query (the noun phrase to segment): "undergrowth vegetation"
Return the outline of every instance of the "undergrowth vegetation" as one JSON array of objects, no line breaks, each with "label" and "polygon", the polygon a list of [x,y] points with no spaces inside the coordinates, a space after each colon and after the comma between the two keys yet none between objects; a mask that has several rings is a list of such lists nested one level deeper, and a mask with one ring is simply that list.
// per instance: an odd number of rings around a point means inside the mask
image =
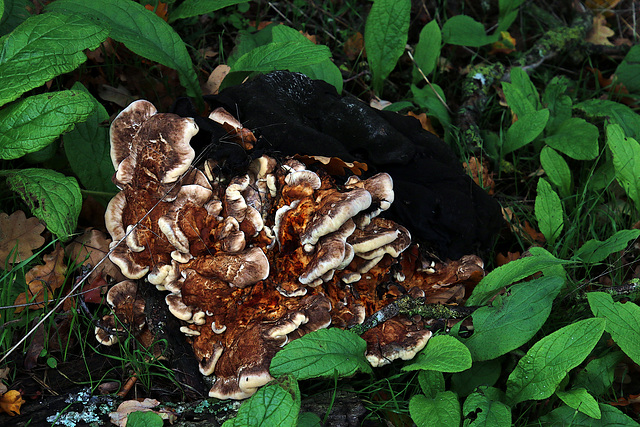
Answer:
[{"label": "undergrowth vegetation", "polygon": [[[104,204],[116,193],[108,139],[108,121],[133,99],[149,99],[165,112],[178,96],[188,96],[203,111],[203,95],[218,89],[220,66],[225,66],[221,89],[273,70],[297,71],[332,84],[340,94],[356,96],[375,107],[412,114],[449,144],[478,183],[500,201],[507,225],[488,260],[487,273],[465,302],[474,309],[472,333],[460,323],[433,337],[415,359],[372,370],[364,355],[365,341],[352,331],[320,330],[287,344],[273,359],[270,372],[277,379],[248,399],[225,425],[320,425],[328,419],[300,410],[302,401],[329,395],[329,409],[346,393],[357,396],[367,410],[366,422],[397,425],[637,425],[640,346],[639,268],[637,239],[640,234],[640,116],[636,113],[640,89],[640,49],[637,45],[636,6],[632,1],[590,1],[555,6],[555,2],[512,0],[489,2],[460,1],[352,0],[274,2],[223,0],[146,1],[118,0],[0,1],[0,177],[4,185],[0,187],[0,317],[1,377],[7,385],[24,384],[24,370],[54,371],[96,391],[100,385],[136,377],[143,393],[185,398],[174,383],[173,372],[131,337],[115,348],[99,347],[92,337],[96,319],[106,308],[84,308],[84,298],[77,298],[89,271],[83,271],[84,255],[70,255],[70,241],[88,227],[103,227]],[[46,225],[47,246],[36,223],[16,216],[22,209]],[[84,366],[85,374],[70,373],[69,366]]]}]

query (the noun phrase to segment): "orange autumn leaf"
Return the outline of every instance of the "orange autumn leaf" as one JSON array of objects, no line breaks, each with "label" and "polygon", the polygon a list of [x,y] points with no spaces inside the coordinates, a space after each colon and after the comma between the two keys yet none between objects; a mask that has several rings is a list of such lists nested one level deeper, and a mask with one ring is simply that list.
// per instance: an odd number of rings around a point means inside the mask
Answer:
[{"label": "orange autumn leaf", "polygon": [[415,118],[419,120],[421,124],[422,128],[436,135],[437,136],[439,136],[435,130],[432,123],[425,113],[416,114],[410,111],[409,111],[407,115]]},{"label": "orange autumn leaf", "polygon": [[502,253],[498,253],[496,256],[496,266],[500,267],[501,266],[506,264],[512,261],[519,259],[521,256],[520,252],[516,251],[517,252],[509,252],[505,255]]},{"label": "orange autumn leaf", "polygon": [[471,176],[475,183],[486,190],[488,194],[493,195],[495,191],[495,183],[493,179],[493,173],[489,172],[487,162],[483,160],[482,161],[475,157],[471,157],[468,162],[464,162],[463,166],[466,172]]},{"label": "orange autumn leaf", "polygon": [[5,213],[0,213],[0,269],[4,269],[7,263],[17,263],[25,260],[33,255],[33,250],[38,248],[44,244],[45,240],[40,234],[45,230],[45,226],[35,217],[27,218],[24,212],[19,210],[9,215]]},{"label": "orange autumn leaf", "polygon": [[357,32],[357,33],[348,38],[344,45],[344,51],[346,55],[350,60],[354,60],[363,52],[364,46],[364,38],[361,32]]},{"label": "orange autumn leaf", "polygon": [[509,54],[516,51],[516,40],[506,31],[500,32],[501,38],[497,41],[492,44],[492,48],[489,54],[492,55],[499,53],[505,54]]},{"label": "orange autumn leaf", "polygon": [[[47,301],[51,300],[55,291],[63,286],[65,280],[66,266],[64,262],[64,253],[61,245],[56,245],[55,249],[52,253],[48,254],[43,257],[44,265],[39,265],[34,267],[26,273],[25,277],[28,287],[28,297],[24,292],[18,295],[15,301],[15,305],[22,305],[30,302],[44,303],[46,295]],[[42,308],[45,304],[35,304],[28,307],[32,309],[37,309]],[[21,312],[25,306],[18,306],[15,311],[17,313]]]},{"label": "orange autumn leaf", "polygon": [[[167,3],[161,2],[159,2],[157,8],[155,8],[155,14],[161,18],[165,21],[169,20],[168,19],[168,7]],[[154,6],[150,4],[148,4],[144,6],[147,10],[154,11]]]},{"label": "orange autumn leaf", "polygon": [[593,19],[593,26],[586,39],[587,42],[597,45],[613,46],[613,44],[607,39],[615,35],[614,31],[609,27],[605,17],[601,14],[597,14]]},{"label": "orange autumn leaf", "polygon": [[11,416],[20,415],[20,410],[23,403],[25,403],[19,391],[15,390],[9,390],[0,397],[0,412],[4,412]]},{"label": "orange autumn leaf", "polygon": [[607,10],[613,9],[621,0],[586,0],[585,5],[592,10],[598,11]]}]

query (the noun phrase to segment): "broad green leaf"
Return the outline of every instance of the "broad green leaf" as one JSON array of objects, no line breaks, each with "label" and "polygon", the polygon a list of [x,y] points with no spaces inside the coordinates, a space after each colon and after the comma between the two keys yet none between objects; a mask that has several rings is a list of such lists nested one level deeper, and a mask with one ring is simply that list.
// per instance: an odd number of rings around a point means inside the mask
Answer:
[{"label": "broad green leaf", "polygon": [[296,402],[290,392],[286,390],[278,383],[272,383],[261,388],[250,398],[242,403],[235,418],[227,420],[222,427],[269,426],[275,426],[292,427],[296,426],[300,407],[300,402]]},{"label": "broad green leaf", "polygon": [[626,88],[631,92],[640,92],[640,46],[634,45],[629,51],[623,60],[617,68],[615,74],[618,82],[623,83]]},{"label": "broad green leaf", "polygon": [[430,370],[420,370],[418,376],[418,380],[423,393],[429,398],[433,398],[440,392],[445,392],[445,381],[442,372]]},{"label": "broad green leaf", "polygon": [[518,118],[519,118],[536,111],[536,107],[518,87],[511,83],[503,82],[501,83],[506,102],[509,107]]},{"label": "broad green leaf", "polygon": [[490,360],[515,349],[521,346],[530,340],[542,326],[550,314],[553,301],[560,291],[564,283],[564,278],[556,276],[545,276],[540,278],[514,285],[510,289],[509,294],[501,298],[496,298],[490,307],[484,306],[479,308],[472,314],[474,329],[473,335],[468,339],[463,341],[470,351],[475,361]]},{"label": "broad green leaf", "polygon": [[591,124],[580,118],[571,118],[561,123],[555,131],[545,139],[546,144],[574,159],[579,160],[591,160],[596,158],[599,153],[598,139],[599,133],[598,129],[595,125]]},{"label": "broad green leaf", "polygon": [[[440,29],[436,20],[434,19],[426,25],[423,28],[420,33],[419,41],[415,48],[414,57],[417,67],[419,67],[425,75],[429,75],[435,68],[438,59],[440,55],[442,38]],[[422,79],[422,77],[418,71],[414,69],[413,76],[413,82],[416,83]]]},{"label": "broad green leaf", "polygon": [[515,86],[536,110],[540,109],[540,97],[537,90],[531,81],[527,73],[520,67],[515,67],[511,69],[510,74],[511,83]]},{"label": "broad green leaf", "polygon": [[559,407],[539,419],[542,426],[561,426],[584,427],[600,427],[604,426],[611,427],[639,427],[638,423],[615,407],[608,404],[600,403],[599,408],[601,412],[601,417],[599,420],[590,417],[565,405]]},{"label": "broad green leaf", "polygon": [[164,422],[161,416],[151,411],[137,411],[129,414],[127,417],[126,427],[162,427]]},{"label": "broad green leaf", "polygon": [[404,51],[407,42],[410,17],[411,0],[375,0],[366,21],[364,39],[368,62],[373,75],[373,88],[380,95],[384,81],[395,67],[398,60]]},{"label": "broad green leaf", "polygon": [[0,0],[0,22],[1,22],[4,15],[4,11],[5,7],[4,4],[4,0]]},{"label": "broad green leaf", "polygon": [[502,150],[502,154],[507,154],[520,148],[528,144],[537,138],[541,134],[545,127],[549,118],[549,109],[543,109],[538,111],[533,111],[524,115],[519,117],[517,121],[511,125],[506,134],[505,141]]},{"label": "broad green leaf", "polygon": [[560,198],[547,181],[541,178],[538,182],[537,189],[537,195],[535,201],[535,214],[539,228],[545,237],[548,243],[552,245],[560,235],[563,228],[564,214],[563,207]]},{"label": "broad green leaf", "polygon": [[616,351],[599,358],[591,360],[582,371],[578,372],[574,381],[574,387],[578,388],[583,387],[587,389],[592,395],[599,396],[603,395],[608,392],[613,382],[616,367],[624,355],[621,351]]},{"label": "broad green leaf", "polygon": [[506,31],[517,17],[518,9],[520,5],[525,1],[523,0],[499,0],[499,16],[498,27],[496,31],[498,33],[501,31]]},{"label": "broad green leaf", "polygon": [[423,395],[417,395],[411,398],[409,405],[409,411],[412,419],[418,427],[445,426],[459,426],[461,418],[461,409],[456,394],[450,391],[438,392],[435,398],[428,398]]},{"label": "broad green leaf", "polygon": [[0,35],[8,34],[19,25],[32,15],[30,14],[28,7],[33,7],[33,3],[28,0],[4,0],[4,12],[0,20]]},{"label": "broad green leaf", "polygon": [[526,400],[537,400],[546,399],[554,393],[557,387],[570,370],[579,365],[589,354],[593,349],[602,335],[606,321],[602,319],[593,318],[576,322],[550,334],[540,340],[521,358],[516,367],[507,380],[507,396],[508,402],[511,406]]},{"label": "broad green leaf", "polygon": [[481,280],[479,284],[474,289],[466,304],[468,306],[485,304],[489,298],[502,288],[545,269],[567,263],[568,261],[561,260],[556,258],[548,252],[544,251],[535,255],[522,258],[511,262],[495,269]]},{"label": "broad green leaf", "polygon": [[579,259],[588,264],[597,263],[603,261],[611,254],[625,249],[631,240],[638,238],[640,235],[640,230],[633,229],[635,230],[621,230],[617,232],[612,236],[603,242],[596,239],[592,239],[586,242],[575,252],[574,257]]},{"label": "broad green leaf", "polygon": [[125,44],[125,46],[138,55],[176,70],[181,83],[185,87],[188,96],[200,99],[201,95],[200,86],[184,43],[171,26],[153,12],[146,9],[141,4],[127,0],[57,0],[47,5],[46,10],[82,16],[109,29],[110,37]]},{"label": "broad green leaf", "polygon": [[627,137],[635,138],[636,140],[640,138],[640,115],[627,106],[617,102],[608,100],[592,99],[575,105],[574,107],[584,112],[589,117],[600,117],[607,118],[611,123],[620,125],[623,129]]},{"label": "broad green leaf", "polygon": [[613,164],[616,174],[616,179],[624,189],[628,197],[634,202],[637,209],[640,209],[640,145],[635,139],[625,137],[620,125],[610,124],[606,126],[607,146],[611,151],[613,158]]},{"label": "broad green leaf", "polygon": [[445,129],[448,129],[451,125],[451,119],[446,107],[436,95],[436,91],[446,103],[446,99],[442,90],[438,85],[433,84],[430,86],[428,85],[420,89],[415,85],[411,85],[411,90],[414,100],[414,102],[424,109],[427,116],[436,118]]},{"label": "broad green leaf", "polygon": [[320,417],[314,413],[310,412],[304,412],[299,415],[297,423],[297,427],[323,427],[322,421]]},{"label": "broad green leaf", "polygon": [[467,397],[463,405],[464,426],[475,427],[509,427],[512,425],[511,414],[511,410],[508,406],[501,402],[491,400],[486,396],[481,393],[473,393]]},{"label": "broad green leaf", "polygon": [[462,397],[470,395],[477,388],[483,386],[493,386],[498,379],[501,373],[501,362],[497,359],[485,361],[475,361],[471,368],[462,372],[454,373],[451,377],[451,382],[452,390]]},{"label": "broad green leaf", "polygon": [[587,298],[592,311],[599,318],[606,319],[606,325],[605,329],[626,355],[630,357],[635,363],[640,363],[640,307],[633,302],[622,303],[613,301],[611,294],[600,292],[587,293]]},{"label": "broad green leaf", "polygon": [[17,99],[22,93],[42,85],[54,77],[73,70],[88,59],[83,51],[95,48],[108,37],[106,29],[88,22],[82,16],[67,16],[55,14],[44,14],[31,17],[15,29],[12,33],[0,38],[0,74],[2,81],[0,88],[0,105]]},{"label": "broad green leaf", "polygon": [[616,174],[611,156],[606,156],[605,160],[590,176],[587,183],[587,189],[594,192],[600,192],[608,187],[614,182],[616,178]]},{"label": "broad green leaf", "polygon": [[581,412],[594,419],[601,419],[601,412],[597,402],[594,397],[589,394],[584,388],[580,388],[567,391],[557,391],[556,394],[566,405]]},{"label": "broad green leaf", "polygon": [[76,180],[49,169],[23,169],[14,171],[0,171],[0,175],[6,176],[8,187],[19,194],[35,216],[42,221],[51,232],[63,241],[69,238],[75,230],[82,203],[82,199],[79,187]]},{"label": "broad green leaf", "polygon": [[330,52],[328,47],[302,41],[290,41],[278,43],[274,42],[269,44],[257,47],[240,57],[233,65],[232,71],[255,71],[268,72],[276,70],[286,70],[308,65],[317,64],[322,62],[330,58]]},{"label": "broad green leaf", "polygon": [[425,370],[432,370],[442,372],[460,372],[470,368],[472,364],[471,354],[465,345],[452,336],[444,335],[439,335],[431,338],[424,349],[414,358],[413,362],[403,367],[402,371]]},{"label": "broad green leaf", "polygon": [[270,371],[273,376],[290,374],[299,379],[333,376],[335,372],[340,376],[352,375],[358,371],[371,372],[370,365],[365,357],[366,343],[360,336],[349,331],[333,328],[319,330],[306,335],[289,343],[275,355],[271,362]]},{"label": "broad green leaf", "polygon": [[35,152],[49,145],[64,132],[73,128],[74,124],[85,120],[95,108],[92,96],[87,93],[80,91],[67,90],[65,91],[46,93],[32,96],[13,103],[0,111],[0,159],[13,159],[18,158],[28,153]]},{"label": "broad green leaf", "polygon": [[458,15],[450,18],[443,24],[442,31],[442,37],[445,43],[473,47],[480,47],[497,41],[499,37],[499,32],[489,36],[486,34],[484,26],[469,16],[463,15]]},{"label": "broad green leaf", "polygon": [[548,146],[544,146],[540,153],[540,159],[541,165],[552,183],[558,187],[561,197],[569,197],[571,194],[571,172],[567,163],[560,153]]},{"label": "broad green leaf", "polygon": [[249,0],[185,0],[174,10],[169,15],[169,23],[179,19],[202,15],[213,12],[232,5],[246,2]]}]

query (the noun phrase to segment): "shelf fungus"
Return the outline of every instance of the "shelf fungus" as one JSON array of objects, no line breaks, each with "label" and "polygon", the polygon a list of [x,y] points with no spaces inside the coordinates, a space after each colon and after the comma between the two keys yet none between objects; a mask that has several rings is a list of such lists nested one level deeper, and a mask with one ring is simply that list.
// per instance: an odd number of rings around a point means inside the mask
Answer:
[{"label": "shelf fungus", "polygon": [[[441,288],[452,289],[445,303],[460,303],[467,284],[475,284],[484,274],[481,261],[476,256],[443,263],[425,262],[406,228],[380,215],[394,202],[393,179],[385,173],[338,182],[321,167],[313,171],[294,158],[274,158],[256,154],[244,173],[225,177],[214,160],[197,161],[189,141],[199,131],[193,119],[158,112],[148,101],[135,101],[117,116],[111,126],[111,153],[116,172],[114,180],[122,191],[108,204],[106,224],[113,239],[111,259],[129,279],[143,279],[165,292],[170,312],[182,322],[181,330],[191,343],[202,374],[212,378],[211,396],[223,399],[244,399],[272,379],[268,369],[273,355],[289,341],[321,328],[353,326],[404,294],[436,299]],[[424,347],[430,336],[424,319],[399,316],[367,331],[367,358],[375,367],[399,359],[410,359]],[[218,122],[238,127],[226,111]],[[107,345],[115,341],[108,337],[100,340]],[[245,135],[242,139],[245,143],[256,140]]]}]

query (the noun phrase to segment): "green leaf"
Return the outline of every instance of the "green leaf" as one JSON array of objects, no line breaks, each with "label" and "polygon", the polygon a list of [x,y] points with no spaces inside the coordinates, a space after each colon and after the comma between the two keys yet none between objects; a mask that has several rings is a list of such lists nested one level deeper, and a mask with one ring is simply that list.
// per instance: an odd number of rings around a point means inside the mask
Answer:
[{"label": "green leaf", "polygon": [[508,406],[501,402],[492,400],[481,393],[472,393],[465,401],[463,405],[464,426],[475,427],[487,426],[488,427],[499,427],[503,426],[508,427],[512,425],[511,416],[511,410]]},{"label": "green leaf", "polygon": [[606,321],[602,319],[593,318],[576,322],[561,329],[543,338],[535,344],[518,363],[516,367],[507,380],[507,395],[508,403],[512,406],[520,402],[531,399],[536,400],[546,399],[553,394],[560,383],[570,370],[579,365],[589,354],[593,349],[602,335]]},{"label": "green leaf", "polygon": [[398,60],[404,51],[408,38],[411,4],[411,0],[375,0],[366,20],[364,38],[368,62],[373,75],[373,88],[380,95],[383,86],[383,82],[395,67]]},{"label": "green leaf", "polygon": [[537,189],[537,195],[535,201],[535,214],[539,228],[545,237],[548,243],[552,245],[560,235],[564,225],[563,220],[564,213],[562,203],[559,197],[546,180],[541,178],[538,182]]},{"label": "green leaf", "polygon": [[426,110],[427,116],[436,118],[445,129],[448,129],[451,125],[451,120],[447,109],[440,99],[436,95],[436,91],[446,103],[446,99],[442,90],[438,85],[433,84],[430,86],[428,85],[420,89],[415,85],[411,85],[411,90],[415,103],[419,105],[421,108]]},{"label": "green leaf", "polygon": [[328,47],[300,41],[290,41],[278,43],[274,42],[269,44],[257,47],[240,57],[233,65],[232,71],[254,71],[269,72],[275,70],[286,70],[308,65],[317,64],[322,62],[330,58],[330,52]]},{"label": "green leaf", "polygon": [[423,393],[430,398],[435,398],[438,392],[445,392],[445,381],[442,372],[430,370],[420,370],[418,376],[418,380]]},{"label": "green leaf", "polygon": [[127,416],[127,420],[126,427],[163,427],[163,420],[161,416],[151,411],[137,411],[131,413]]},{"label": "green leaf", "polygon": [[501,373],[501,362],[497,359],[485,361],[474,361],[472,367],[462,372],[454,373],[451,377],[451,382],[452,390],[462,397],[470,395],[475,390],[479,387],[484,386],[493,386],[498,379]]},{"label": "green leaf", "polygon": [[498,28],[496,29],[496,33],[507,30],[516,18],[517,16],[519,6],[525,1],[523,0],[499,0],[499,15]]},{"label": "green leaf", "polygon": [[[440,29],[436,20],[433,20],[424,26],[420,33],[418,44],[415,46],[414,57],[415,62],[425,75],[429,75],[434,70],[440,55],[442,38]],[[422,77],[418,71],[414,69],[413,76],[413,82],[416,83],[422,79]]]},{"label": "green leaf", "polygon": [[297,427],[323,427],[322,421],[320,417],[314,413],[310,412],[304,412],[299,415],[297,423]]},{"label": "green leaf", "polygon": [[13,159],[18,158],[28,153],[35,152],[49,145],[62,133],[71,129],[75,123],[85,120],[94,109],[93,97],[86,93],[78,91],[67,90],[59,92],[46,93],[29,97],[18,101],[1,110],[0,111],[0,159]]},{"label": "green leaf", "polygon": [[599,358],[591,360],[582,371],[578,372],[574,381],[574,388],[585,387],[592,395],[601,396],[608,392],[613,383],[616,365],[620,362],[624,355],[621,351],[616,351]]},{"label": "green leaf", "polygon": [[611,254],[625,249],[631,240],[638,238],[640,235],[640,230],[633,229],[635,230],[621,230],[616,233],[605,241],[600,241],[596,239],[592,239],[586,242],[575,252],[574,257],[579,259],[588,264],[598,263],[606,259]]},{"label": "green leaf", "polygon": [[28,7],[33,7],[33,3],[28,0],[4,0],[4,12],[0,21],[0,35],[8,34],[28,18],[31,16]]},{"label": "green leaf", "polygon": [[169,21],[170,23],[176,20],[210,13],[224,8],[229,6],[247,2],[249,0],[186,0],[169,14]]},{"label": "green leaf", "polygon": [[536,107],[518,87],[512,83],[502,82],[502,87],[506,102],[509,107],[518,118],[519,118],[536,111]]},{"label": "green leaf", "polygon": [[584,112],[589,117],[598,117],[607,118],[611,123],[619,125],[623,128],[626,136],[638,139],[640,138],[640,116],[634,110],[623,104],[609,100],[591,99],[575,105],[574,107]]},{"label": "green leaf", "polygon": [[566,405],[581,412],[594,419],[601,419],[601,412],[597,402],[594,397],[589,394],[584,388],[580,388],[567,391],[557,391],[556,394]]},{"label": "green leaf", "polygon": [[571,118],[561,123],[555,131],[545,139],[546,144],[574,159],[579,160],[591,160],[596,158],[599,153],[598,139],[599,133],[598,129],[595,125],[591,124],[580,118]]},{"label": "green leaf", "polygon": [[269,426],[276,426],[291,427],[296,426],[300,407],[300,401],[296,402],[291,392],[285,390],[280,384],[272,383],[259,389],[254,396],[242,403],[235,418],[227,420],[222,427]]},{"label": "green leaf", "polygon": [[489,298],[502,288],[548,268],[568,263],[568,261],[558,259],[546,251],[543,251],[535,255],[522,258],[511,262],[495,269],[481,280],[479,284],[474,289],[466,304],[468,306],[485,304]]},{"label": "green leaf", "polygon": [[5,7],[4,4],[4,0],[0,0],[0,22],[1,22],[4,15],[4,11]]},{"label": "green leaf", "polygon": [[521,346],[530,340],[542,326],[547,319],[551,311],[553,301],[560,291],[564,283],[564,278],[556,276],[547,276],[513,285],[506,296],[493,301],[490,307],[482,306],[473,313],[474,334],[463,342],[469,349],[475,361],[490,360],[515,349]]},{"label": "green leaf", "polygon": [[569,197],[571,194],[571,172],[567,163],[560,153],[548,146],[544,146],[540,153],[540,157],[541,165],[552,183],[558,188],[562,197]]},{"label": "green leaf", "polygon": [[460,372],[470,368],[472,364],[471,354],[465,345],[452,336],[444,335],[439,335],[431,338],[424,349],[418,353],[417,357],[409,364],[402,368],[403,371],[424,370],[432,370],[442,372]]},{"label": "green leaf", "polygon": [[620,125],[610,124],[606,126],[607,146],[611,151],[613,158],[613,164],[616,174],[616,178],[625,191],[628,197],[635,203],[636,209],[640,209],[640,145],[635,139],[625,137]]},{"label": "green leaf", "polygon": [[334,328],[319,330],[306,335],[289,343],[275,355],[271,362],[270,371],[273,376],[277,376],[289,373],[298,379],[304,379],[333,376],[335,372],[339,376],[346,376],[354,374],[358,371],[371,372],[371,367],[364,355],[366,350],[366,342],[356,334],[349,331]]},{"label": "green leaf", "polygon": [[536,110],[540,109],[540,97],[537,90],[531,81],[527,73],[520,67],[513,67],[510,72],[510,76],[511,82]]},{"label": "green leaf", "polygon": [[438,392],[436,397],[431,399],[423,395],[417,395],[411,398],[409,405],[409,411],[412,419],[418,427],[445,426],[459,426],[461,418],[461,410],[456,394],[450,391]]},{"label": "green leaf", "polygon": [[88,19],[110,29],[110,37],[125,44],[125,46],[138,55],[176,70],[181,83],[185,87],[188,96],[200,99],[201,95],[200,86],[184,43],[170,25],[154,13],[144,8],[141,4],[127,0],[58,0],[47,5],[46,10],[66,13],[74,15],[79,14]]},{"label": "green leaf", "polygon": [[497,41],[499,37],[499,32],[490,36],[486,35],[484,26],[469,16],[463,15],[458,15],[450,18],[445,22],[442,28],[442,37],[445,43],[473,47],[480,47]]},{"label": "green leaf", "polygon": [[640,92],[640,46],[634,45],[629,51],[623,60],[618,66],[615,72],[615,76],[617,77],[617,81],[623,83],[630,92]]},{"label": "green leaf", "polygon": [[82,203],[82,199],[77,181],[73,178],[65,176],[52,170],[44,169],[23,169],[14,171],[0,171],[0,175],[7,177],[7,183],[10,189],[18,193],[29,207],[33,215],[42,221],[51,232],[63,241],[68,239],[75,230]]},{"label": "green leaf", "polygon": [[2,80],[0,87],[0,105],[17,99],[22,93],[42,85],[54,77],[73,70],[88,59],[82,50],[95,48],[108,37],[107,31],[101,27],[88,22],[81,16],[67,16],[55,14],[45,14],[31,17],[9,34],[0,39],[0,73]]},{"label": "green leaf", "polygon": [[559,407],[548,414],[540,418],[541,425],[546,426],[561,426],[584,427],[600,427],[604,426],[613,427],[638,427],[639,424],[616,408],[608,404],[598,404],[601,412],[601,418],[597,420],[588,416],[565,405]]},{"label": "green leaf", "polygon": [[502,149],[502,154],[507,154],[528,144],[537,138],[541,134],[545,127],[549,118],[549,109],[543,109],[538,111],[534,111],[519,117],[517,121],[511,125],[506,134],[505,142]]},{"label": "green leaf", "polygon": [[611,295],[607,293],[597,292],[592,292],[587,294],[587,298],[592,311],[595,316],[606,320],[606,330],[620,347],[624,353],[628,356],[636,363],[640,363],[640,307],[636,304],[632,302],[623,303],[617,302],[614,303]]}]

